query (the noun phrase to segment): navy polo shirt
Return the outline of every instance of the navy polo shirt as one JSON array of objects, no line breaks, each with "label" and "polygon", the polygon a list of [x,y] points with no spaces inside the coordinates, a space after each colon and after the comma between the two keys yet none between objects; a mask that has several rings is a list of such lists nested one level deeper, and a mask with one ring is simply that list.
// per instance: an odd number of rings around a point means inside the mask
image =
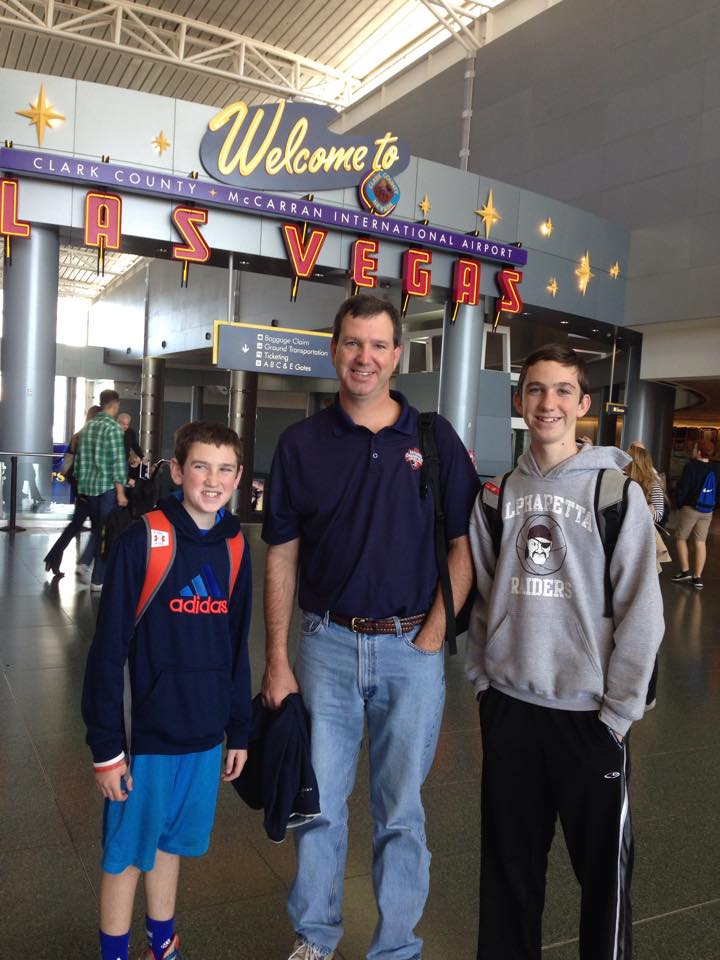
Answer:
[{"label": "navy polo shirt", "polygon": [[[280,438],[271,469],[262,538],[273,546],[299,538],[299,602],[302,609],[320,614],[328,610],[340,615],[379,618],[426,613],[434,599],[438,578],[434,549],[434,511],[431,493],[423,500],[420,494],[420,468],[422,461],[417,424],[418,413],[400,393],[390,394],[402,407],[396,423],[375,433],[349,419],[336,397],[334,405],[288,428]],[[467,535],[470,515],[479,487],[477,476],[463,444],[448,421],[438,415],[435,422],[448,539]]]}]

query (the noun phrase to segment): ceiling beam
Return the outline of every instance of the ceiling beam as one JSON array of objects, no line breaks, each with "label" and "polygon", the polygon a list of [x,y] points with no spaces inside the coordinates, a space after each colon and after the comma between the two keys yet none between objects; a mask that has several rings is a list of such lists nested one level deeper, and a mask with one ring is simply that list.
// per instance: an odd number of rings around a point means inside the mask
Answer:
[{"label": "ceiling beam", "polygon": [[70,0],[0,0],[0,25],[40,34],[56,41],[64,39],[89,46],[101,47],[170,66],[224,79],[284,98],[310,100],[338,107],[348,106],[359,81],[350,74],[321,63],[249,37],[202,21],[168,12],[131,0],[87,0],[88,5],[82,7]]}]

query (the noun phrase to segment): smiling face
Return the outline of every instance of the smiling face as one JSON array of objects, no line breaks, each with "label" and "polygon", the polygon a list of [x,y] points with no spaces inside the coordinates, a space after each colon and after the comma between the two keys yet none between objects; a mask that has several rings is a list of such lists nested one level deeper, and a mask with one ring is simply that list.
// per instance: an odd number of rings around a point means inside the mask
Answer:
[{"label": "smiling face", "polygon": [[529,427],[532,445],[544,447],[558,444],[567,447],[567,453],[575,452],[576,419],[585,415],[590,406],[591,399],[589,394],[581,395],[576,369],[550,360],[544,360],[532,365],[528,370],[523,385],[522,396],[515,394],[515,405]]},{"label": "smiling face", "polygon": [[228,445],[217,446],[196,441],[190,446],[183,467],[175,458],[171,462],[171,474],[174,482],[182,486],[183,492],[183,505],[199,528],[208,529],[213,526],[218,510],[227,504],[238,485],[242,474],[242,466],[238,466],[237,455],[234,449]]},{"label": "smiling face", "polygon": [[389,393],[389,382],[399,360],[401,348],[393,343],[393,324],[389,314],[385,312],[365,317],[344,316],[338,340],[331,345],[332,357],[339,383],[341,395],[356,402],[385,398]]}]

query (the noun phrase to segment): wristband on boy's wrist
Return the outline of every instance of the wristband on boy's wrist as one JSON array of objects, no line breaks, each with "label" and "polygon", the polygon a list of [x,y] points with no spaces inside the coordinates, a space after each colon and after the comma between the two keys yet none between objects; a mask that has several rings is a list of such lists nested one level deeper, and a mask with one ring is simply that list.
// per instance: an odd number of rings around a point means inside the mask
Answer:
[{"label": "wristband on boy's wrist", "polygon": [[107,761],[94,762],[93,764],[95,771],[100,771],[105,772],[110,771],[125,764],[126,762],[126,756],[124,752]]}]

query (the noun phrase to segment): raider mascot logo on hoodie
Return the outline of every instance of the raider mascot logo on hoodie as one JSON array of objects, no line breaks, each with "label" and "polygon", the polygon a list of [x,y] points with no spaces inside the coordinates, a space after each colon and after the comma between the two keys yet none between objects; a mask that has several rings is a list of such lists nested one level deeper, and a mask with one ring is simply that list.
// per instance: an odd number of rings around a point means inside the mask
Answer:
[{"label": "raider mascot logo on hoodie", "polygon": [[511,594],[520,595],[550,597],[568,599],[572,598],[572,584],[569,580],[549,579],[563,568],[567,554],[567,543],[560,525],[549,513],[530,515],[524,522],[516,539],[517,556],[522,567],[531,577],[511,577]]},{"label": "raider mascot logo on hoodie", "polygon": [[533,575],[548,576],[557,572],[564,564],[567,552],[567,547],[564,535],[556,520],[548,514],[530,516],[524,523],[516,540],[516,547],[521,566],[527,572]]}]

